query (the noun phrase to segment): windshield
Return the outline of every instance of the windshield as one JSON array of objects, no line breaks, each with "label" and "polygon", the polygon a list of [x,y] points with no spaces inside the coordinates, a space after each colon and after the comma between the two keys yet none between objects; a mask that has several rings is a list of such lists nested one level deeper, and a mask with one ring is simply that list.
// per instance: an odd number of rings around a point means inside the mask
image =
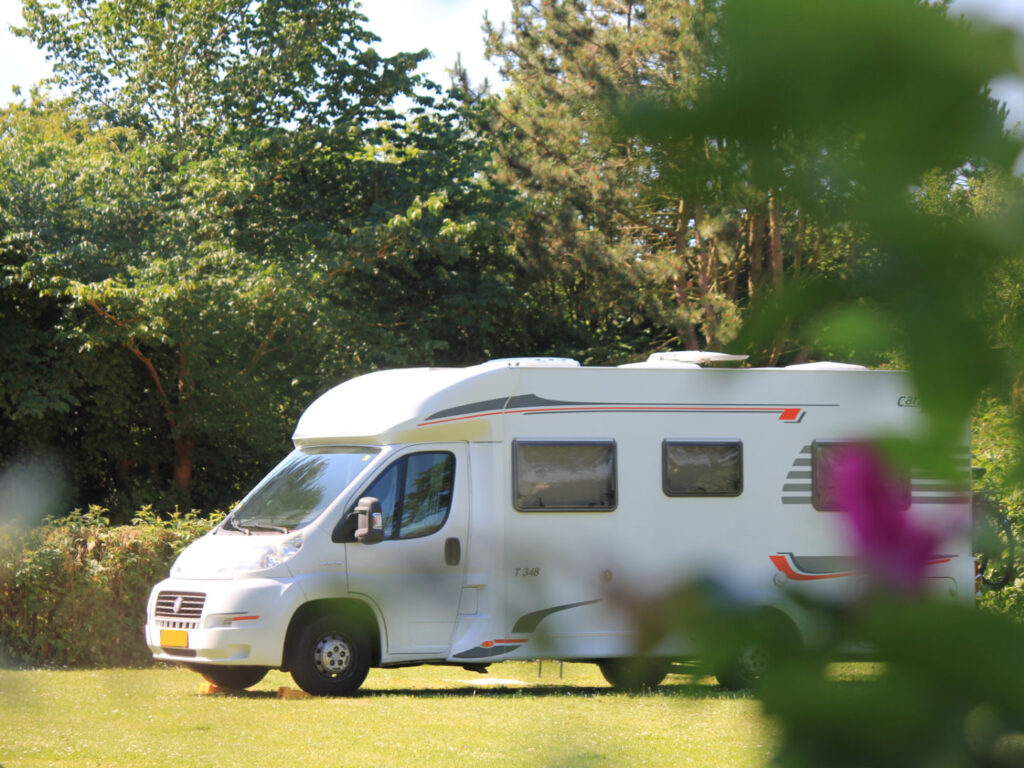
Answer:
[{"label": "windshield", "polygon": [[328,507],[377,454],[378,449],[363,447],[332,447],[306,451],[298,449],[289,454],[233,511],[224,524],[224,529],[247,532],[286,532],[310,523]]}]

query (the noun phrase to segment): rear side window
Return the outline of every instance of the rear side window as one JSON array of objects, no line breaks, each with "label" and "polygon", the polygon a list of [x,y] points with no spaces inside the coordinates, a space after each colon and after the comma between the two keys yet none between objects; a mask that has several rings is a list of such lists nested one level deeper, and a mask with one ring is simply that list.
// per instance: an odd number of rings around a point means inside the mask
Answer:
[{"label": "rear side window", "polygon": [[616,466],[615,442],[611,441],[552,442],[532,441],[514,441],[513,449],[514,504],[517,510],[527,512],[591,511],[600,512],[613,510],[617,502]]},{"label": "rear side window", "polygon": [[724,440],[712,441],[668,440],[663,443],[663,490],[669,496],[704,497],[711,496],[739,496],[743,489],[743,455],[741,442]]},{"label": "rear side window", "polygon": [[[835,476],[837,467],[846,451],[857,443],[838,441],[813,441],[812,446],[812,504],[817,511],[841,511],[841,500],[836,492]],[[905,476],[889,479],[902,484],[901,491],[905,501],[903,509],[909,508],[911,501],[911,490],[909,478]]]},{"label": "rear side window", "polygon": [[405,455],[386,468],[360,496],[376,497],[380,501],[385,539],[399,539],[416,538],[431,535],[443,527],[451,507],[456,457],[450,452],[424,452]]}]

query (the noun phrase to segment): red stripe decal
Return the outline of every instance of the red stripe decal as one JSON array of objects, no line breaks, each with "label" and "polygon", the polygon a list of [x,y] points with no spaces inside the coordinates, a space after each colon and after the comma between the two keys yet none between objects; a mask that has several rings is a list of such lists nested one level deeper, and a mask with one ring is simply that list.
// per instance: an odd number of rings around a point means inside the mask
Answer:
[{"label": "red stripe decal", "polygon": [[[820,574],[812,574],[799,572],[794,569],[788,558],[784,555],[771,555],[770,559],[777,569],[791,580],[798,581],[811,581],[846,577],[859,575],[863,575],[865,571],[849,571]],[[949,563],[953,557],[939,557],[928,560],[926,564],[930,566]]]},{"label": "red stripe decal", "polygon": [[863,572],[857,571],[841,572],[825,574],[808,574],[800,573],[794,570],[789,561],[784,555],[774,555],[769,557],[779,571],[786,575],[789,579],[797,581],[807,581],[837,578],[858,575]]},{"label": "red stripe decal", "polygon": [[481,646],[485,648],[490,648],[497,644],[523,644],[529,641],[525,638],[523,639],[499,639],[482,641]]},{"label": "red stripe decal", "polygon": [[661,406],[657,405],[643,406],[610,405],[600,406],[546,407],[492,411],[421,422],[416,426],[424,426],[503,415],[602,412],[648,412],[652,413],[665,412],[717,413],[758,414],[756,413],[779,414],[779,420],[789,422],[798,421],[802,412],[801,408],[722,406]]}]

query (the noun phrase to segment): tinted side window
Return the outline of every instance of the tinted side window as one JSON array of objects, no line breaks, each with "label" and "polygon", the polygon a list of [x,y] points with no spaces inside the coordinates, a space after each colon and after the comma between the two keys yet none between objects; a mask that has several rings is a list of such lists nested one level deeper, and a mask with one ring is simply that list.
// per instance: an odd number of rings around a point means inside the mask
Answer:
[{"label": "tinted side window", "polygon": [[846,444],[842,443],[830,443],[814,442],[812,446],[812,501],[814,508],[820,511],[837,511],[839,508],[834,486],[835,468]]},{"label": "tinted side window", "polygon": [[[856,443],[834,441],[814,441],[812,445],[812,501],[814,508],[820,511],[839,511],[841,507],[835,486],[836,467],[842,459],[844,452]],[[911,501],[911,490],[909,477],[889,478],[894,479],[903,485],[904,509],[909,508]]]},{"label": "tinted side window", "polygon": [[443,526],[451,506],[455,461],[452,453],[422,453],[406,457],[407,464],[406,468],[401,517],[398,533],[400,538],[413,538],[432,534]]},{"label": "tinted side window", "polygon": [[380,499],[385,539],[413,538],[430,535],[443,527],[451,507],[456,457],[450,452],[424,452],[411,454],[401,457],[384,470],[361,495]]},{"label": "tinted side window", "polygon": [[738,441],[664,441],[663,446],[663,487],[666,494],[672,496],[739,496],[743,489],[743,473],[742,444]]},{"label": "tinted side window", "polygon": [[405,459],[403,458],[387,467],[372,483],[368,489],[361,494],[362,497],[374,497],[380,500],[385,538],[393,538],[395,511],[399,501],[399,484],[404,471],[404,465]]},{"label": "tinted side window", "polygon": [[532,512],[555,511],[612,511],[617,504],[615,442],[545,442],[515,441],[513,448],[514,502],[517,510]]}]

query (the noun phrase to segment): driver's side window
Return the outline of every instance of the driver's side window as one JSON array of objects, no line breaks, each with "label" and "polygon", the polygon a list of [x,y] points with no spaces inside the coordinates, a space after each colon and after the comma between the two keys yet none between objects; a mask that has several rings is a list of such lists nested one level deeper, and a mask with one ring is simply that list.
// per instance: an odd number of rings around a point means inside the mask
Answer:
[{"label": "driver's side window", "polygon": [[423,537],[438,531],[444,524],[450,510],[454,482],[455,458],[451,452],[424,452],[405,455],[388,466],[361,495],[380,499],[385,539],[400,539]]},{"label": "driver's side window", "polygon": [[375,497],[380,501],[383,524],[384,538],[392,538],[395,505],[398,494],[398,486],[402,460],[392,464],[377,477],[370,486],[361,496]]}]

